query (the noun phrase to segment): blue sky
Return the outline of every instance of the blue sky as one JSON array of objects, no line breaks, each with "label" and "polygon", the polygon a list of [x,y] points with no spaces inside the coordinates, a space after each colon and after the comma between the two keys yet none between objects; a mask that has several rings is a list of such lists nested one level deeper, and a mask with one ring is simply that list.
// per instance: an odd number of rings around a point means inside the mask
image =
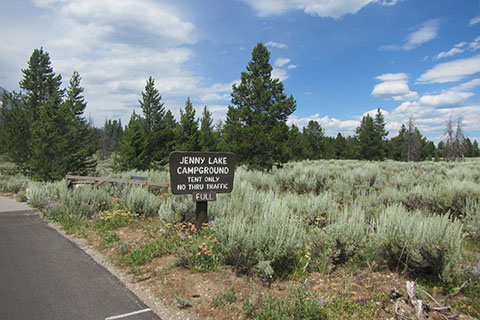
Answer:
[{"label": "blue sky", "polygon": [[362,116],[379,108],[384,112],[390,134],[394,136],[411,115],[424,135],[437,142],[442,138],[446,122],[451,117],[455,122],[460,116],[466,136],[480,141],[480,0],[470,0],[180,0],[2,0],[0,27],[3,32],[0,53],[0,85],[8,90],[18,90],[18,82],[33,50],[42,46],[50,53],[54,69],[63,76],[65,85],[75,69],[81,74],[88,106],[86,112],[98,127],[107,119],[121,118],[125,125],[134,109],[140,112],[138,100],[148,77],[153,76],[166,106],[177,116],[189,95],[200,117],[203,106],[208,106],[216,120],[224,120],[230,100],[231,87],[240,77],[250,59],[252,48],[261,41],[270,49],[274,76],[283,80],[286,94],[292,94],[297,102],[297,110],[288,121],[302,127],[310,120],[317,120],[329,135],[353,134]]}]

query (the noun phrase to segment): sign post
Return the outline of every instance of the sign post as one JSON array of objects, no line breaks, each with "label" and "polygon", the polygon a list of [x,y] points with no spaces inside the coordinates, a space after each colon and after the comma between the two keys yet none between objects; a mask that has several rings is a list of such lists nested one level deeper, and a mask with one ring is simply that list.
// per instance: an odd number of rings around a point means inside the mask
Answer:
[{"label": "sign post", "polygon": [[203,224],[208,222],[208,201],[216,201],[216,193],[230,193],[233,188],[233,184],[236,161],[235,154],[231,153],[217,152],[171,152],[169,161],[170,169],[171,190],[173,194],[192,194],[193,199],[196,203],[196,219],[195,226],[199,231]]}]

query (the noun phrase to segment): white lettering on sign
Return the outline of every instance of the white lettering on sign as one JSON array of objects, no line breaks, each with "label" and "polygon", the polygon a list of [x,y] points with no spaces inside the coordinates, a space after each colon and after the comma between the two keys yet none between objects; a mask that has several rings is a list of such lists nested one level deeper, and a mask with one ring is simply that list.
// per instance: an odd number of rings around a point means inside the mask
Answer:
[{"label": "white lettering on sign", "polygon": [[202,179],[202,177],[187,177],[188,182],[191,183],[201,183]]},{"label": "white lettering on sign", "polygon": [[226,183],[218,183],[216,184],[206,184],[206,189],[209,190],[228,190],[228,184]]},{"label": "white lettering on sign", "polygon": [[232,191],[236,159],[234,154],[225,152],[172,152],[170,155],[170,165],[171,189],[173,194],[202,194],[199,199],[204,199],[203,194],[227,193]]},{"label": "white lettering on sign", "polygon": [[194,191],[200,191],[204,190],[204,185],[202,184],[189,184],[188,186],[189,190]]},{"label": "white lettering on sign", "polygon": [[219,164],[226,165],[227,163],[227,157],[215,157],[211,158],[209,157],[208,163],[212,165],[213,164]]},{"label": "white lettering on sign", "polygon": [[204,164],[205,162],[205,157],[182,157],[181,161],[178,163],[182,165],[189,164]]},{"label": "white lettering on sign", "polygon": [[202,174],[216,175],[220,174],[227,175],[230,171],[231,170],[227,167],[185,167],[179,166],[176,171],[177,171],[177,174],[182,175],[191,175]]},{"label": "white lettering on sign", "polygon": [[216,200],[216,196],[215,193],[193,193],[193,197],[194,201],[214,201]]}]

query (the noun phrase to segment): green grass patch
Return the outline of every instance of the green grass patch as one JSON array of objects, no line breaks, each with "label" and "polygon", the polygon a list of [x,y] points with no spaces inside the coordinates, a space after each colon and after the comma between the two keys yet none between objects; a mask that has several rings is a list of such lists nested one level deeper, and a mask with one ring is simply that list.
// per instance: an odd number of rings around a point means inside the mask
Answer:
[{"label": "green grass patch", "polygon": [[83,216],[76,214],[60,214],[53,217],[52,216],[52,220],[60,225],[64,231],[68,234],[74,234],[81,237],[86,237],[88,233],[88,220]]},{"label": "green grass patch", "polygon": [[145,265],[153,260],[153,259],[170,253],[168,246],[166,246],[164,241],[158,240],[146,243],[140,247],[135,249],[125,256],[120,259],[120,262],[130,267],[139,266]]},{"label": "green grass patch", "polygon": [[121,240],[119,236],[116,233],[112,232],[107,232],[103,234],[102,233],[101,240],[100,249],[104,249],[111,246],[112,245]]}]

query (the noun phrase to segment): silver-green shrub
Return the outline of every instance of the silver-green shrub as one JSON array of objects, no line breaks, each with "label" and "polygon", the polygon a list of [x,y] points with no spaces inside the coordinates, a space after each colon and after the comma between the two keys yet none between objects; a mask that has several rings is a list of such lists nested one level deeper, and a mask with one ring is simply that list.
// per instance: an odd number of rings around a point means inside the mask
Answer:
[{"label": "silver-green shrub", "polygon": [[418,211],[409,212],[399,205],[387,207],[378,217],[375,224],[376,231],[370,237],[370,246],[374,249],[381,261],[385,262],[390,268],[415,274],[430,274],[440,277],[445,280],[451,279],[454,274],[456,264],[461,261],[462,240],[463,240],[461,221],[450,221],[447,215],[439,216],[440,215],[426,216]]},{"label": "silver-green shrub", "polygon": [[267,262],[277,273],[286,270],[297,257],[300,250],[304,247],[305,239],[305,232],[303,227],[287,208],[277,201],[273,193],[263,193],[252,199],[252,203],[245,202],[243,208],[217,217],[213,224],[218,236],[225,263],[235,266],[239,270],[251,272],[260,262],[263,270]]},{"label": "silver-green shrub", "polygon": [[475,240],[480,241],[480,202],[476,200],[471,200],[467,202],[465,218],[463,220],[465,228],[466,235],[470,238]]},{"label": "silver-green shrub", "polygon": [[112,202],[110,195],[103,189],[93,189],[89,186],[83,185],[79,185],[78,187],[71,190],[66,189],[62,192],[60,192],[60,199],[67,208],[67,213],[72,214],[77,214],[88,217],[102,210],[105,210],[111,208]]},{"label": "silver-green shrub", "polygon": [[148,217],[152,217],[157,214],[161,203],[160,199],[147,190],[147,188],[137,186],[133,188],[126,194],[125,201],[126,206],[131,212]]},{"label": "silver-green shrub", "polygon": [[327,226],[322,229],[318,229],[313,232],[311,239],[311,246],[313,254],[318,257],[328,259],[322,263],[343,264],[356,255],[362,249],[366,247],[368,236],[371,230],[371,226],[368,222],[365,212],[360,206],[348,206],[340,213],[330,217]]},{"label": "silver-green shrub", "polygon": [[470,200],[476,200],[480,199],[480,188],[477,183],[470,181],[463,181],[453,180],[437,185],[419,185],[405,192],[401,201],[404,206],[410,210],[420,210],[431,213],[442,214],[448,214],[451,216],[459,218],[465,215],[467,202]]},{"label": "silver-green shrub", "polygon": [[40,208],[44,207],[49,201],[56,201],[60,199],[62,195],[67,192],[67,188],[64,180],[56,182],[50,183],[29,182],[28,186],[26,190],[27,203],[35,207]]},{"label": "silver-green shrub", "polygon": [[276,200],[279,201],[294,214],[307,224],[321,226],[325,225],[327,219],[331,216],[335,215],[338,209],[338,205],[334,199],[332,193],[326,192],[317,196],[310,194],[300,196],[295,194],[288,193]]},{"label": "silver-green shrub", "polygon": [[0,192],[13,193],[17,193],[26,189],[27,185],[28,187],[29,180],[26,176],[19,174],[17,174],[12,176],[10,175],[0,175]]},{"label": "silver-green shrub", "polygon": [[164,223],[168,223],[173,224],[179,221],[180,220],[179,218],[172,209],[172,198],[168,197],[170,198],[164,198],[160,203],[159,210],[158,208],[158,213],[160,220]]}]

